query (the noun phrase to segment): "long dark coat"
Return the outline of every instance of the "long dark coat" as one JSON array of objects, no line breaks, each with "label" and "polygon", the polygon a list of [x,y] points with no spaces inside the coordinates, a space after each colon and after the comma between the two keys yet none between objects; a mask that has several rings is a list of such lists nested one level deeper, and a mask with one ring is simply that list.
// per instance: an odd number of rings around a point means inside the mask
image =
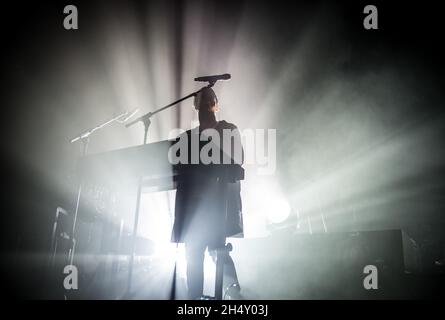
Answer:
[{"label": "long dark coat", "polygon": [[[226,237],[243,237],[243,228],[242,205],[240,191],[240,182],[229,177],[221,180],[221,170],[243,170],[239,164],[218,165],[218,169],[220,173],[215,175],[214,165],[195,164],[182,166],[179,170],[180,178],[177,184],[175,207],[175,217],[172,234],[172,242],[185,242],[198,241],[203,242],[212,247],[223,245]],[[237,130],[236,126],[221,120],[215,128],[220,134],[222,139],[222,129]],[[198,134],[199,130],[190,130],[185,133],[190,141],[192,134]]]}]

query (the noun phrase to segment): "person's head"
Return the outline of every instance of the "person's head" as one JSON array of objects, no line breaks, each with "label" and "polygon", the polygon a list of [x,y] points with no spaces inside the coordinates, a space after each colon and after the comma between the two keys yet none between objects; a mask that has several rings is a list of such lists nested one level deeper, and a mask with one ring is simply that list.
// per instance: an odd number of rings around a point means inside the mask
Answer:
[{"label": "person's head", "polygon": [[215,113],[219,111],[218,100],[218,99],[213,89],[209,88],[210,87],[205,87],[195,97],[194,104],[196,110],[197,110],[201,113]]}]

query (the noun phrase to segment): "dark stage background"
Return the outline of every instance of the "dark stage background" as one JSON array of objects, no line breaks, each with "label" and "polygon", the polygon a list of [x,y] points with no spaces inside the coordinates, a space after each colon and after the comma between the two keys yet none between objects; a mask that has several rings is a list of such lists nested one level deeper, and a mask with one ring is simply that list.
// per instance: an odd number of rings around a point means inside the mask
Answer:
[{"label": "dark stage background", "polygon": [[[2,3],[1,16],[1,151],[2,181],[1,240],[2,295],[15,298],[49,298],[45,265],[56,206],[73,209],[76,191],[74,170],[79,147],[68,142],[70,138],[120,112],[138,107],[141,115],[199,88],[192,78],[202,75],[231,72],[232,81],[218,83],[215,88],[222,104],[221,118],[234,122],[242,129],[252,128],[277,129],[276,173],[268,177],[258,177],[254,167],[248,167],[243,196],[247,242],[271,236],[272,248],[280,248],[281,235],[297,229],[304,235],[309,233],[302,224],[312,217],[311,233],[340,232],[402,230],[406,244],[415,243],[417,261],[410,272],[421,277],[407,285],[411,288],[401,297],[428,298],[439,296],[443,282],[445,183],[445,122],[443,81],[444,63],[442,11],[436,1],[409,2],[387,1],[307,1],[16,1]],[[92,138],[89,152],[100,152],[141,144],[142,128],[113,125]],[[189,102],[156,117],[150,132],[149,142],[166,139],[171,128],[188,129],[196,117]],[[302,263],[292,259],[299,255],[290,249],[280,256],[275,249],[265,253],[256,278],[244,277],[245,283],[253,283],[268,274],[262,271],[277,263]],[[270,297],[267,289],[252,298],[318,298],[317,293],[302,290],[297,294],[270,281]],[[79,29],[70,31],[63,29],[63,7],[73,3],[79,8]],[[375,4],[379,11],[379,30],[363,29],[363,7],[368,4]],[[162,232],[156,235],[155,243],[169,237],[167,221]],[[151,219],[140,227],[152,240]],[[323,290],[323,284],[314,284],[313,288]],[[238,261],[249,261],[249,256],[241,256]],[[273,216],[275,210],[285,218]]]}]

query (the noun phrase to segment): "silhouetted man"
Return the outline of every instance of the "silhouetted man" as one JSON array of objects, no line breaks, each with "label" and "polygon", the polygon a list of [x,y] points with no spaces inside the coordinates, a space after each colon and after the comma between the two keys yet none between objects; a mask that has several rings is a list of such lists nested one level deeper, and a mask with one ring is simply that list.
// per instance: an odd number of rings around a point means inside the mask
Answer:
[{"label": "silhouetted man", "polygon": [[[172,242],[185,242],[187,266],[187,280],[189,299],[198,299],[203,295],[204,273],[204,256],[206,248],[215,261],[215,249],[225,246],[226,237],[233,236],[243,237],[242,207],[240,193],[240,182],[229,177],[223,177],[212,174],[211,165],[204,165],[201,160],[200,164],[184,166],[177,188],[175,210],[175,218],[172,235]],[[214,130],[219,133],[221,150],[223,145],[223,130],[232,132],[232,153],[242,149],[238,131],[236,126],[225,121],[217,121],[215,115],[219,109],[217,97],[212,89],[206,87],[195,98],[195,107],[198,111],[199,119],[199,127],[188,131],[183,134],[188,136],[188,141],[198,138],[210,130]],[[228,295],[235,299],[240,299],[240,288],[233,260],[229,257],[225,259],[224,270],[224,283],[223,288]],[[200,152],[189,148],[190,152]],[[189,154],[189,160],[193,156]]]}]

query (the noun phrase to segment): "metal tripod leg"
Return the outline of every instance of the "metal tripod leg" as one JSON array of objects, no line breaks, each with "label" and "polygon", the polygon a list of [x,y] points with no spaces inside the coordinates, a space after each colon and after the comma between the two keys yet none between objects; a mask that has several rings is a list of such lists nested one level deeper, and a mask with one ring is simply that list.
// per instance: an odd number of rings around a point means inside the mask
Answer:
[{"label": "metal tripod leg", "polygon": [[218,248],[217,251],[216,271],[215,284],[215,299],[218,300],[222,300],[223,296],[223,286],[224,268],[224,264],[225,264],[230,251],[232,251],[232,245],[229,243],[222,248]]}]

